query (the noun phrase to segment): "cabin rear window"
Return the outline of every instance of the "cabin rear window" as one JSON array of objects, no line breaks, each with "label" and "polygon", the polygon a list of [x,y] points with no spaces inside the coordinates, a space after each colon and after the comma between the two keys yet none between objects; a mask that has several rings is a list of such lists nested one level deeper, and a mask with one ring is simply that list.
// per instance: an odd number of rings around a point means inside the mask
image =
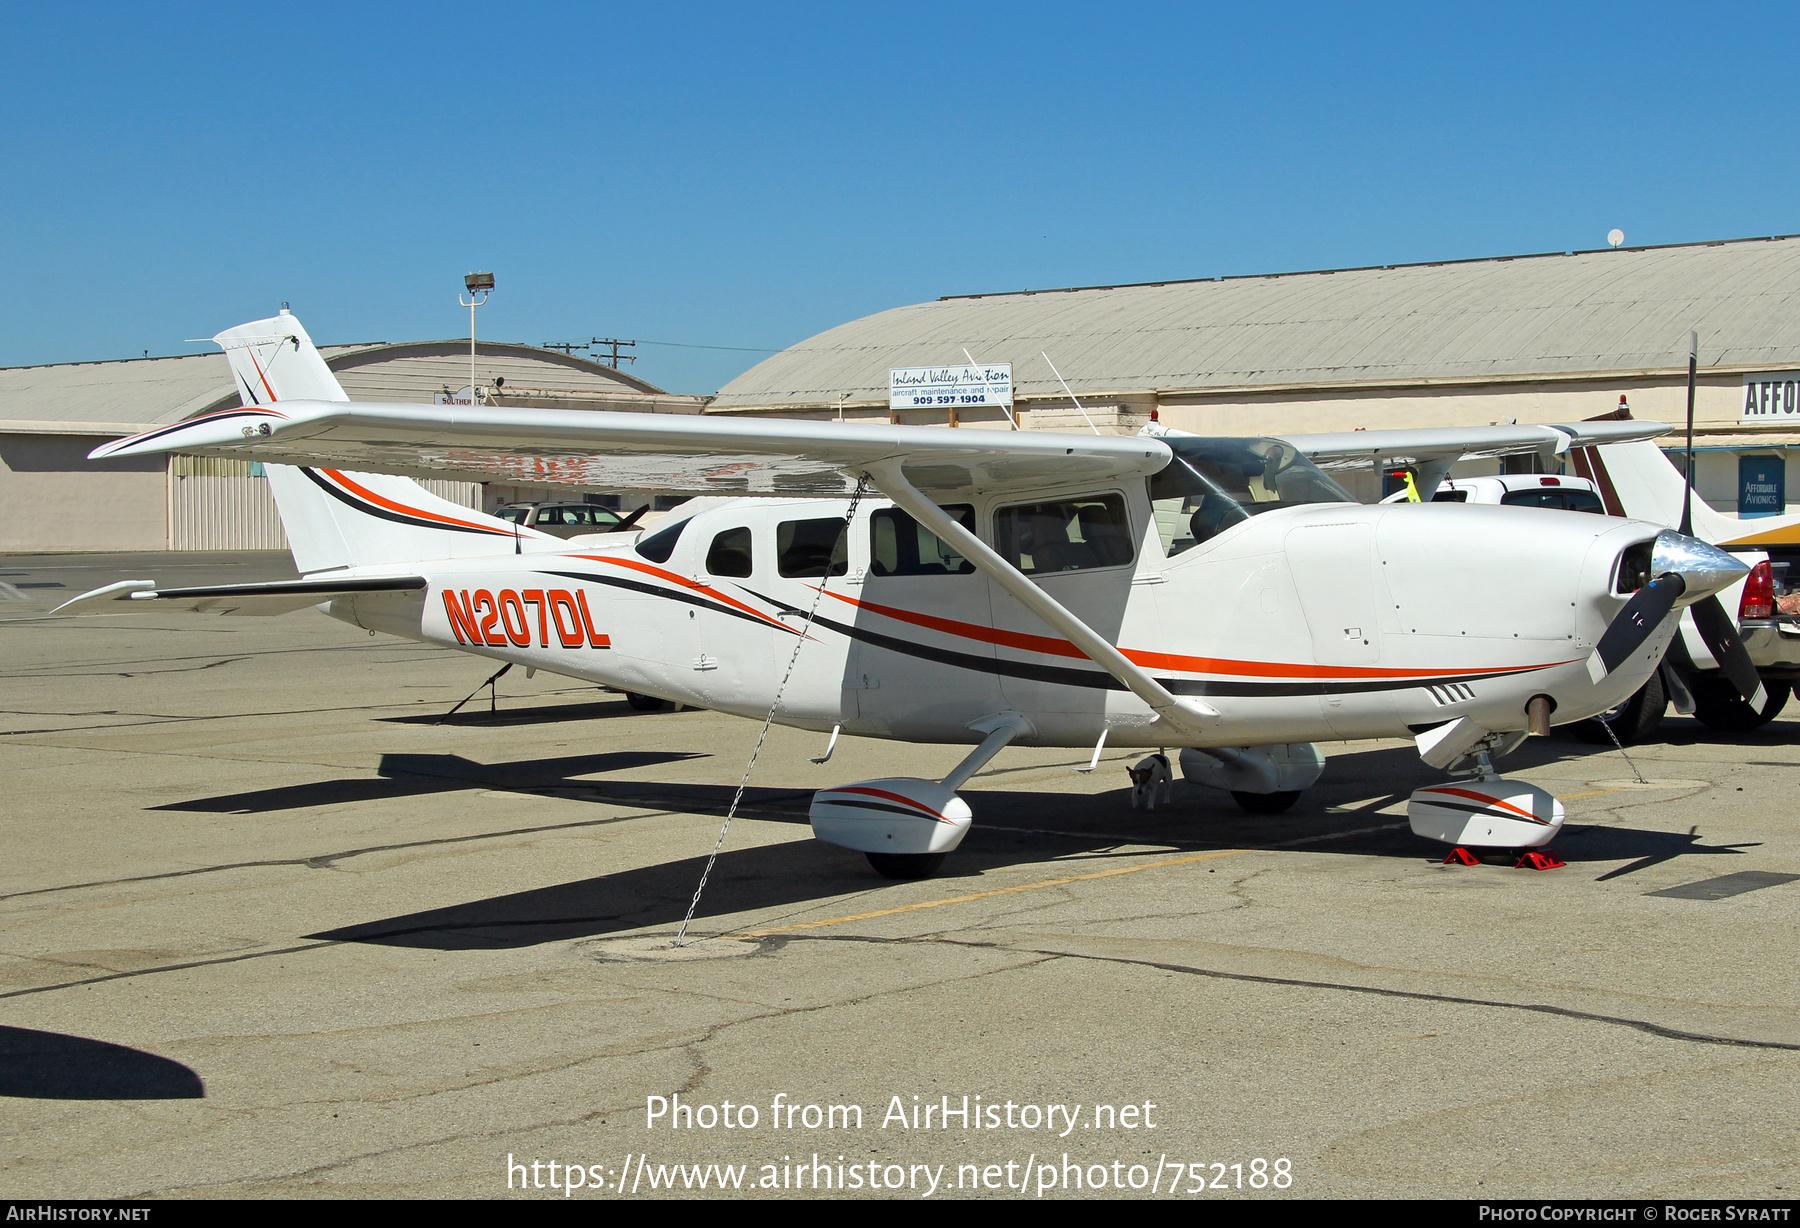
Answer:
[{"label": "cabin rear window", "polygon": [[745,578],[752,575],[752,534],[749,528],[741,527],[727,530],[716,535],[709,548],[706,560],[706,569],[709,574],[722,577]]},{"label": "cabin rear window", "polygon": [[778,574],[788,578],[814,578],[845,575],[847,570],[847,538],[844,519],[833,517],[779,522],[776,536]]}]

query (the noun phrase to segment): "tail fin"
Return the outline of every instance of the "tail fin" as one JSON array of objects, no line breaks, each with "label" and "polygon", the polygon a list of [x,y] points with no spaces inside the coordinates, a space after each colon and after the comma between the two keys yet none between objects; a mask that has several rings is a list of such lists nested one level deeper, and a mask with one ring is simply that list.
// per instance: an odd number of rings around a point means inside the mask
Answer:
[{"label": "tail fin", "polygon": [[240,395],[247,406],[263,405],[280,400],[316,400],[345,402],[349,399],[298,320],[284,308],[276,317],[247,323],[221,332],[212,339],[225,350]]},{"label": "tail fin", "polygon": [[[1573,455],[1577,474],[1595,481],[1610,513],[1673,527],[1680,526],[1687,489],[1682,475],[1652,441],[1574,449]],[[1800,542],[1800,515],[1774,516],[1743,520],[1719,512],[1695,494],[1692,505],[1693,534],[1710,543],[1727,546],[1754,546]]]},{"label": "tail fin", "polygon": [[[305,574],[354,566],[418,562],[433,559],[480,557],[561,547],[560,539],[454,504],[406,478],[269,464],[265,469],[298,571]],[[264,405],[283,400],[349,401],[347,396],[299,321],[284,308],[278,316],[230,328],[213,338],[224,349],[245,405]]]}]

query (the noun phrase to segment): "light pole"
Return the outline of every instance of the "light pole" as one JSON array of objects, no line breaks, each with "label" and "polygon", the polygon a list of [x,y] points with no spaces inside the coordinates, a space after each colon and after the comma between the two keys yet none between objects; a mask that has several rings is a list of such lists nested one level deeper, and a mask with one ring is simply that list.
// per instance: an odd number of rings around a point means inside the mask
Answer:
[{"label": "light pole", "polygon": [[476,380],[476,308],[484,304],[494,288],[495,280],[490,272],[474,272],[466,275],[464,281],[469,297],[466,302],[459,294],[459,303],[469,308],[471,317],[470,334],[470,402],[472,406],[477,403]]}]

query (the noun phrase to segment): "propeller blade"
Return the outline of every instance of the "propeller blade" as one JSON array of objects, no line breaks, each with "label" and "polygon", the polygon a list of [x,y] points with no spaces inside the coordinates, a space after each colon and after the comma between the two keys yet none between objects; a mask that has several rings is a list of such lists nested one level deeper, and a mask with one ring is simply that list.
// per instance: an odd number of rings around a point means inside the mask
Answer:
[{"label": "propeller blade", "polygon": [[1633,655],[1657,629],[1688,588],[1682,574],[1671,572],[1659,576],[1638,590],[1614,618],[1598,642],[1587,663],[1590,678],[1597,684]]},{"label": "propeller blade", "polygon": [[617,532],[627,531],[635,527],[642,516],[651,509],[652,503],[647,502],[622,520],[618,526],[612,531]]},{"label": "propeller blade", "polygon": [[1760,678],[1742,642],[1735,622],[1715,596],[1694,603],[1691,608],[1699,632],[1709,651],[1718,662],[1724,675],[1756,711],[1760,712],[1767,702],[1767,695]]}]

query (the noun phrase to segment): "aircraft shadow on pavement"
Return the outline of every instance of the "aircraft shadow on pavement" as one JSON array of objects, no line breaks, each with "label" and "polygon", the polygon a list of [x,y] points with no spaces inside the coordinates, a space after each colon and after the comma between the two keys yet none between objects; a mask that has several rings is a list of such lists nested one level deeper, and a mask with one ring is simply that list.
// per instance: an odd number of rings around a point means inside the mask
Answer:
[{"label": "aircraft shadow on pavement", "polygon": [[636,711],[621,699],[581,703],[561,703],[522,707],[502,707],[491,711],[486,695],[479,695],[454,715],[437,712],[375,718],[379,723],[462,726],[514,726],[653,715]]},{"label": "aircraft shadow on pavement", "polygon": [[204,1084],[195,1072],[181,1063],[136,1049],[83,1037],[0,1025],[0,1097],[70,1100],[131,1100],[204,1098]]},{"label": "aircraft shadow on pavement", "polygon": [[625,751],[519,761],[491,765],[478,763],[454,754],[383,754],[376,778],[353,777],[202,798],[154,806],[151,810],[247,814],[418,796],[464,790],[589,793],[602,786],[579,777],[707,757],[701,752]]},{"label": "aircraft shadow on pavement", "polygon": [[[1363,752],[1337,760],[1347,770],[1330,792],[1365,795],[1370,780],[1381,794],[1366,812],[1325,811],[1330,796],[1277,817],[1244,814],[1224,795],[1180,785],[1174,805],[1155,812],[1131,811],[1125,789],[1097,794],[1012,791],[992,787],[968,790],[976,825],[946,867],[945,895],[981,889],[981,876],[996,869],[1031,864],[1060,876],[1110,867],[1113,856],[1143,857],[1145,846],[1165,842],[1180,853],[1217,849],[1283,849],[1440,862],[1444,847],[1413,835],[1402,815],[1374,813],[1443,776],[1422,765],[1409,747]],[[672,927],[681,921],[706,861],[705,851],[680,860],[338,928],[309,938],[442,950],[509,949],[633,930]],[[842,910],[854,913],[882,907],[883,881],[857,853],[808,840],[722,851],[695,916],[702,923],[736,914],[800,906],[863,892]],[[1637,859],[1603,877],[1612,878],[1690,853],[1736,852],[1738,846],[1704,846],[1697,835],[1574,824],[1554,847],[1570,863]],[[644,802],[651,794],[666,810],[721,815],[734,787],[607,782],[582,786],[593,800]],[[765,821],[805,823],[810,790],[751,789],[740,813]],[[1547,760],[1586,752],[1549,746],[1537,752]]]}]

